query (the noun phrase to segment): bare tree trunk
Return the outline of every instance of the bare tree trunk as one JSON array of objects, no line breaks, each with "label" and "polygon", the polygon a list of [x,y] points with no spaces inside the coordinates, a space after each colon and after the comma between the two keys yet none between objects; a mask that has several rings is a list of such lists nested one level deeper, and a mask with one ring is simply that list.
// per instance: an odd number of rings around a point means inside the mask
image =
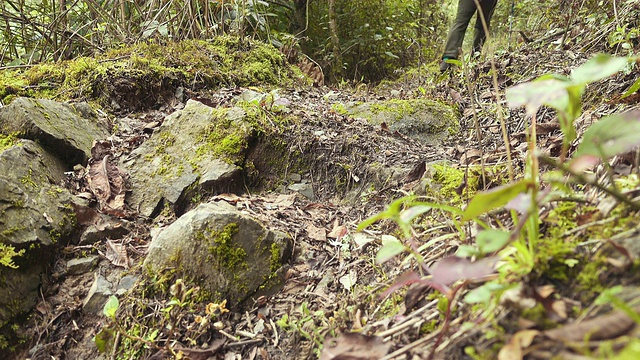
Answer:
[{"label": "bare tree trunk", "polygon": [[337,25],[336,13],[335,8],[335,0],[328,0],[328,4],[329,26],[332,48],[334,59],[331,73],[335,76],[334,77],[338,78],[342,77],[343,62],[338,34]]}]

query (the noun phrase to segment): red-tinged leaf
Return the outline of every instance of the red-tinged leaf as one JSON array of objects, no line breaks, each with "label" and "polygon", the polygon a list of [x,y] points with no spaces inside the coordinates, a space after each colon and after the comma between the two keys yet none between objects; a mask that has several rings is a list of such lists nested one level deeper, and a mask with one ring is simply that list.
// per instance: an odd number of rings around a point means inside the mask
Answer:
[{"label": "red-tinged leaf", "polygon": [[514,210],[521,214],[527,214],[531,208],[531,200],[532,196],[528,193],[520,193],[505,205],[505,209],[510,210]]},{"label": "red-tinged leaf", "polygon": [[422,278],[414,271],[410,271],[403,274],[399,277],[397,279],[391,286],[380,295],[380,297],[384,297],[389,294],[394,292],[403,287],[411,284],[421,282]]},{"label": "red-tinged leaf", "polygon": [[532,183],[527,180],[520,180],[520,181],[502,186],[483,192],[476,194],[464,211],[462,220],[467,221],[475,218],[482,214],[490,211],[506,204],[519,194],[525,192]]},{"label": "red-tinged leaf", "polygon": [[597,122],[589,127],[584,134],[583,139],[575,153],[576,158],[587,155],[595,156],[606,159],[618,154],[624,153],[633,149],[640,145],[640,110],[634,110],[621,114],[616,114],[602,118]]},{"label": "red-tinged leaf", "polygon": [[431,280],[436,283],[448,286],[460,280],[479,280],[487,277],[495,272],[494,269],[498,258],[494,257],[489,257],[473,262],[468,259],[455,256],[451,256],[443,259],[430,268],[429,272],[431,276]]},{"label": "red-tinged leaf", "polygon": [[598,156],[590,155],[583,155],[573,159],[570,164],[569,167],[573,172],[577,173],[581,173],[587,170],[592,168],[596,165],[601,161]]},{"label": "red-tinged leaf", "polygon": [[329,337],[325,340],[320,360],[364,360],[381,359],[387,354],[391,346],[391,343],[385,343],[381,337],[363,335],[358,333],[345,333],[336,338]]},{"label": "red-tinged leaf", "polygon": [[389,235],[382,235],[382,246],[378,251],[376,255],[376,263],[381,264],[389,260],[403,252],[407,250],[406,246],[400,242],[397,238]]}]

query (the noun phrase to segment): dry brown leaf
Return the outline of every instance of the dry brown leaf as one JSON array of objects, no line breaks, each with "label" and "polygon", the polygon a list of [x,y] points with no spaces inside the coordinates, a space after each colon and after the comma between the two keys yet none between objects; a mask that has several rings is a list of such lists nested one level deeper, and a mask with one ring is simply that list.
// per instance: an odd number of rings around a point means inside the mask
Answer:
[{"label": "dry brown leaf", "polygon": [[96,197],[101,204],[106,202],[110,198],[111,194],[111,189],[108,178],[106,166],[109,157],[105,156],[102,161],[92,164],[89,169],[87,181],[88,181],[89,187],[92,192]]},{"label": "dry brown leaf", "polygon": [[336,338],[328,338],[325,340],[323,350],[319,360],[376,360],[385,356],[390,348],[391,344],[383,342],[382,338],[373,336],[368,336],[356,333],[346,333]]},{"label": "dry brown leaf", "polygon": [[309,224],[306,229],[308,235],[310,239],[321,241],[326,241],[327,239],[326,230],[323,228],[316,227],[314,226],[315,225]]},{"label": "dry brown leaf", "polygon": [[273,203],[273,204],[278,206],[280,208],[288,208],[292,206],[295,202],[296,193],[292,193],[294,194],[281,194],[277,197]]},{"label": "dry brown leaf", "polygon": [[535,338],[540,332],[536,330],[522,330],[514,334],[509,341],[500,351],[498,355],[498,360],[518,360],[523,358],[523,350],[529,347]]},{"label": "dry brown leaf", "polygon": [[129,268],[129,259],[127,254],[126,247],[121,244],[116,243],[110,240],[106,240],[106,252],[105,256],[110,262],[116,266],[120,266],[125,268]]},{"label": "dry brown leaf", "polygon": [[544,335],[554,340],[569,342],[577,342],[582,341],[587,337],[591,340],[597,340],[612,339],[625,334],[634,327],[635,323],[627,314],[622,311],[614,311],[607,314],[588,320],[578,323],[574,323],[554,329],[545,331]]},{"label": "dry brown leaf", "polygon": [[336,239],[340,239],[345,235],[346,235],[348,231],[345,225],[339,225],[335,226],[327,236],[327,237]]}]

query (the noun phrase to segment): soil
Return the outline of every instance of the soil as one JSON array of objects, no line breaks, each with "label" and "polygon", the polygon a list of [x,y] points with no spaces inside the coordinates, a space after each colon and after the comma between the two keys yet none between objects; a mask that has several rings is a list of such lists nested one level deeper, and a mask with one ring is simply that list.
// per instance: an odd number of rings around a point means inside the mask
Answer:
[{"label": "soil", "polygon": [[[101,254],[97,272],[115,281],[124,273],[139,274],[152,228],[170,225],[177,214],[163,214],[153,219],[131,218],[132,233],[117,242],[125,246],[131,261],[131,269],[116,266],[104,257],[106,242],[85,246],[69,246],[47,280],[38,309],[32,319],[30,352],[21,354],[18,358],[49,359],[140,358],[158,359],[171,358],[167,347],[191,359],[317,359],[324,340],[349,332],[380,336],[394,353],[383,358],[447,358],[470,358],[465,349],[472,344],[478,353],[493,354],[522,326],[516,310],[508,307],[495,312],[495,320],[486,322],[474,316],[475,309],[461,303],[448,323],[444,322],[442,301],[434,290],[423,289],[380,295],[403,273],[416,266],[412,261],[391,261],[378,266],[374,260],[383,234],[399,235],[399,230],[388,220],[360,233],[355,230],[362,221],[384,210],[392,201],[420,189],[421,164],[445,161],[449,166],[464,170],[468,164],[483,161],[486,167],[495,167],[479,190],[495,187],[506,179],[507,152],[498,120],[494,79],[489,75],[492,62],[476,60],[467,78],[474,80],[468,85],[461,74],[407,74],[399,81],[383,85],[352,88],[316,87],[284,90],[281,95],[291,101],[291,111],[303,120],[283,136],[292,152],[308,151],[314,156],[307,173],[296,174],[312,178],[316,200],[299,195],[286,198],[279,197],[286,189],[265,187],[267,181],[236,194],[213,194],[201,201],[228,201],[262,221],[266,226],[289,233],[295,242],[294,260],[286,267],[286,281],[276,293],[262,294],[242,305],[230,304],[231,312],[219,314],[219,329],[200,333],[198,339],[185,338],[195,324],[193,314],[174,315],[173,329],[159,328],[158,348],[143,349],[140,341],[136,357],[111,350],[105,354],[98,354],[93,338],[109,321],[104,316],[82,313],[82,301],[93,280],[93,274],[67,275],[63,268],[64,261],[90,253]],[[379,126],[371,126],[365,120],[338,115],[330,106],[337,102],[411,98],[422,96],[454,104],[460,109],[462,131],[438,146],[426,146]],[[541,51],[539,43],[493,58],[499,91],[549,72],[565,74],[591,56],[568,49]],[[578,121],[578,133],[601,116],[637,106],[637,100],[615,98],[633,83],[637,75],[620,73],[589,88],[584,98],[585,115]],[[112,137],[114,156],[124,156],[142,143],[161,122],[182,103],[169,103],[159,109],[129,114],[115,120],[129,124]],[[456,232],[452,223],[442,222],[416,226],[416,247],[438,237],[445,239],[422,251],[425,263],[431,264],[454,252],[466,239],[445,236]],[[517,174],[522,174],[527,150],[523,110],[511,110],[507,119],[511,157]],[[562,140],[553,111],[541,110],[538,115],[539,149],[558,157]],[[555,292],[569,304],[584,309],[590,306],[569,286],[557,281]],[[196,95],[224,107],[241,89],[221,89]],[[632,275],[611,271],[601,274],[604,284],[637,284]],[[379,344],[363,347],[360,354],[349,357],[321,357],[325,359],[358,359],[381,358],[371,355]],[[540,356],[564,354],[565,346],[556,343]],[[166,298],[150,298],[147,307],[165,308]],[[380,163],[381,172],[363,171],[371,163]],[[550,285],[550,280],[530,279],[534,286]],[[370,187],[375,177],[386,177],[378,187]],[[507,335],[491,333],[498,322]],[[478,322],[477,328],[461,327],[461,323]],[[268,157],[266,152],[253,153],[253,159]],[[633,164],[634,159],[621,159],[618,164]],[[121,336],[119,345],[134,347]],[[121,315],[137,308],[122,306]],[[337,183],[335,179],[348,179],[347,183]],[[572,321],[564,319],[555,326]],[[119,321],[133,323],[123,317]]]}]

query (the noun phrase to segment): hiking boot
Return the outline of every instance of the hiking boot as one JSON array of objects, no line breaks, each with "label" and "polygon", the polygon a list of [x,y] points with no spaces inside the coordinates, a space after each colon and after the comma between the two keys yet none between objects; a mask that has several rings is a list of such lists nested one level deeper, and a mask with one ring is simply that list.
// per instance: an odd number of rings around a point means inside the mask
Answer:
[{"label": "hiking boot", "polygon": [[441,62],[440,65],[440,72],[443,73],[450,69],[453,65],[450,63],[446,61],[450,59],[454,60],[453,59],[453,58],[444,57]]}]

